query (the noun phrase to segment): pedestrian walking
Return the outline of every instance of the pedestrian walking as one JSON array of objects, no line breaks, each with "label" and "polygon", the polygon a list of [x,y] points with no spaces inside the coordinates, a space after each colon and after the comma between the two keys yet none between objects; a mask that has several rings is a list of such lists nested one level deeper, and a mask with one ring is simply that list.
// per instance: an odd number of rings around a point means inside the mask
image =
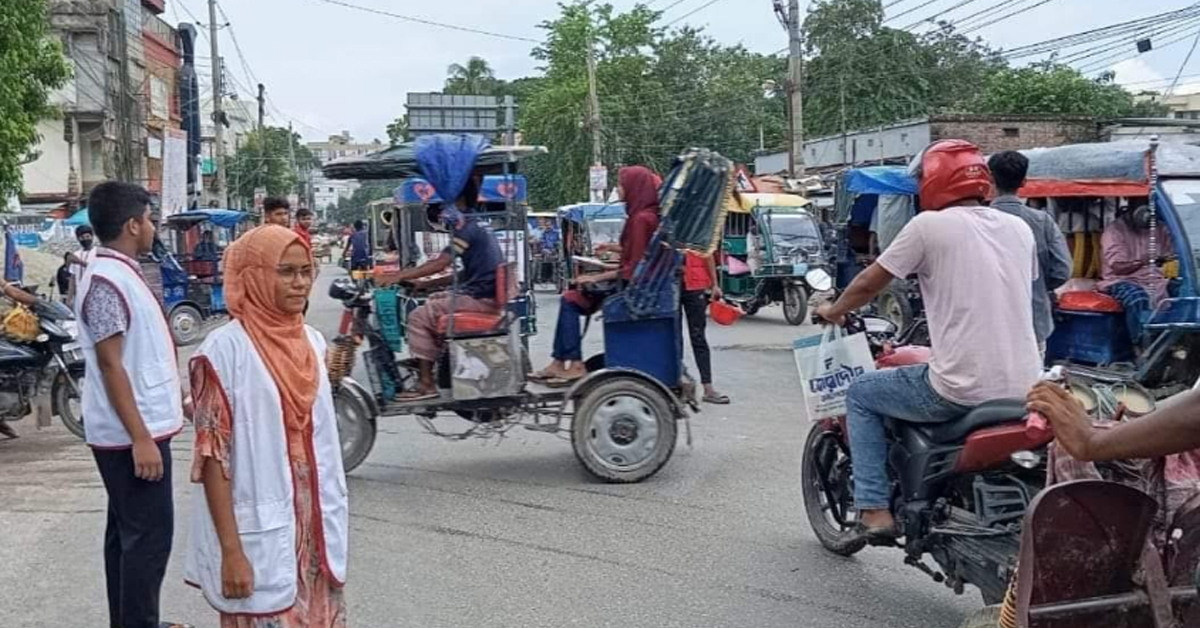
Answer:
[{"label": "pedestrian walking", "polygon": [[303,313],[315,274],[310,252],[296,232],[271,224],[254,229],[235,241],[225,252],[225,292],[232,321],[212,332],[189,364],[196,436],[192,480],[196,482],[186,576],[220,614],[221,628],[346,628],[346,606],[342,587],[347,573],[348,508],[345,478],[332,395],[324,363],[326,344],[320,333],[304,325]]},{"label": "pedestrian walking", "polygon": [[710,404],[725,405],[730,403],[729,397],[716,391],[713,384],[713,379],[710,349],[706,338],[707,310],[709,302],[721,300],[722,296],[713,255],[700,255],[689,251],[685,256],[684,286],[681,295],[681,304],[686,318],[689,336],[695,360],[700,373],[703,390],[703,401]]},{"label": "pedestrian walking", "polygon": [[108,516],[104,545],[110,628],[159,628],[176,624],[160,623],[160,592],[172,546],[174,525],[170,441],[183,428],[182,394],[171,333],[159,303],[142,274],[136,258],[151,251],[156,229],[150,218],[150,196],[142,187],[126,183],[108,182],[95,186],[89,197],[89,218],[101,243],[82,274],[77,287],[80,341],[86,364],[81,404],[86,420],[86,435],[108,496]]}]

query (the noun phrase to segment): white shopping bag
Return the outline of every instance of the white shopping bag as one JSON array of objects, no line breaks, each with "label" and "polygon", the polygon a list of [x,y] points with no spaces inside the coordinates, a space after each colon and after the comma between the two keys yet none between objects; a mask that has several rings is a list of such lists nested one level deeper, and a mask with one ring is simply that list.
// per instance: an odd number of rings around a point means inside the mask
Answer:
[{"label": "white shopping bag", "polygon": [[851,383],[862,374],[876,370],[865,334],[861,333],[848,335],[838,325],[828,325],[818,334],[794,340],[793,350],[802,385],[807,416],[810,421],[814,421],[841,416],[846,413],[846,394]]}]

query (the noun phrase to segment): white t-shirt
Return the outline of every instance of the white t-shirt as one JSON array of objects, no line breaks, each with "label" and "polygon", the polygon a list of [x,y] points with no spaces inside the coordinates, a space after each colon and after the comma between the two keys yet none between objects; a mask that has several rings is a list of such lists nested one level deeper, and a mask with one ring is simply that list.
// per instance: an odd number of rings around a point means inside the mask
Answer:
[{"label": "white t-shirt", "polygon": [[1040,371],[1039,352],[1033,326],[1031,286],[1038,273],[1035,242],[1030,229],[1021,219],[987,207],[954,207],[943,210],[922,212],[913,218],[878,259],[878,263],[896,278],[917,274],[928,320],[933,352],[930,368],[931,385],[943,397],[960,405],[973,406],[1000,398],[1023,398],[1036,381]]}]

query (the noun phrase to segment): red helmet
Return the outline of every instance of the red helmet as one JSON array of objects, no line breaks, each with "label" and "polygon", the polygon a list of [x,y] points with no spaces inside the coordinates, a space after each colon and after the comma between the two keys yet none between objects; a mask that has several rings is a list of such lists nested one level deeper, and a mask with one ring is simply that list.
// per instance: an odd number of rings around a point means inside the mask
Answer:
[{"label": "red helmet", "polygon": [[909,167],[910,172],[918,182],[921,207],[925,210],[940,210],[959,200],[975,198],[983,199],[990,196],[993,184],[986,161],[978,147],[964,140],[941,140],[931,144],[912,160]]}]

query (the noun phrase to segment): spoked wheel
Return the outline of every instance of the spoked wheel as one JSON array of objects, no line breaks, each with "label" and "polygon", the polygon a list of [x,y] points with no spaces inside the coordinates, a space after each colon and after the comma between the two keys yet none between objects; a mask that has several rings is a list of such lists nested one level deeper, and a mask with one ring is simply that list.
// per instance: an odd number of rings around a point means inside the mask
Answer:
[{"label": "spoked wheel", "polygon": [[865,546],[866,540],[854,534],[856,519],[853,503],[853,482],[851,462],[848,451],[837,431],[818,422],[811,430],[806,441],[802,464],[802,492],[809,523],[818,539],[825,548],[839,555],[848,556],[858,552]]},{"label": "spoked wheel", "polygon": [[577,401],[572,428],[572,445],[577,458],[588,471],[604,481],[615,483],[636,483],[654,475],[671,457],[676,443],[676,421],[670,402],[660,390],[635,377],[617,377],[598,384]]},{"label": "spoked wheel", "polygon": [[171,310],[169,324],[174,341],[177,346],[187,346],[198,342],[202,336],[203,322],[203,316],[198,308],[188,305],[181,305]]},{"label": "spoked wheel", "polygon": [[83,421],[80,392],[82,384],[82,378],[75,378],[64,372],[60,372],[53,382],[51,394],[52,398],[53,410],[60,418],[65,427],[73,434],[82,440],[86,437]]},{"label": "spoked wheel", "polygon": [[808,306],[808,296],[805,290],[801,286],[794,284],[789,284],[784,287],[784,299],[783,306],[785,318],[789,324],[796,326],[804,324]]},{"label": "spoked wheel", "polygon": [[367,402],[356,393],[344,385],[338,389],[334,399],[335,410],[338,426],[338,432],[343,456],[344,472],[349,473],[363,463],[372,449],[376,438],[376,425],[370,414]]}]

